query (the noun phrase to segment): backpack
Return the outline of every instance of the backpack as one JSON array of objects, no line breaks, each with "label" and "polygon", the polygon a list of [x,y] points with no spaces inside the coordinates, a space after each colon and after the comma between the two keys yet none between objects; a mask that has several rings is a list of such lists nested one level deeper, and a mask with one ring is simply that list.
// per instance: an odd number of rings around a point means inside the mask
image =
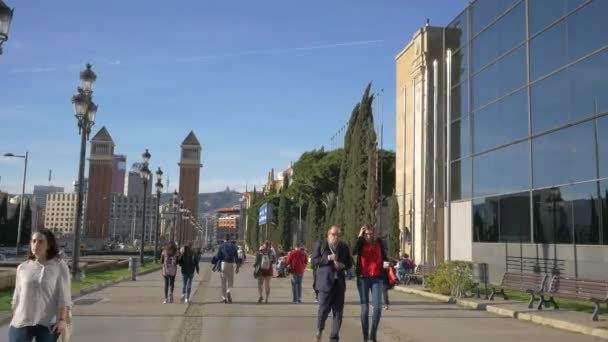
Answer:
[{"label": "backpack", "polygon": [[165,256],[163,267],[163,275],[171,276],[175,276],[177,272],[177,267],[176,256]]},{"label": "backpack", "polygon": [[262,256],[261,260],[260,265],[261,270],[269,270],[271,267],[271,261],[269,255],[264,253]]},{"label": "backpack", "polygon": [[243,250],[242,249],[238,249],[237,254],[238,254],[238,258],[242,260],[244,256]]}]

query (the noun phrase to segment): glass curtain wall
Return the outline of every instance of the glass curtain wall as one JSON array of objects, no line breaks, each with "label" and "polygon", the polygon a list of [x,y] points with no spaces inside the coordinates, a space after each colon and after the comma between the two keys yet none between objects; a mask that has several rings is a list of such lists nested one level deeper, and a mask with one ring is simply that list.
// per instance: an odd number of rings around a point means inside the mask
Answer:
[{"label": "glass curtain wall", "polygon": [[451,201],[473,201],[473,242],[524,242],[595,245],[608,243],[608,29],[604,22],[608,14],[608,0],[476,0],[446,28],[446,49],[452,49],[451,119]]}]

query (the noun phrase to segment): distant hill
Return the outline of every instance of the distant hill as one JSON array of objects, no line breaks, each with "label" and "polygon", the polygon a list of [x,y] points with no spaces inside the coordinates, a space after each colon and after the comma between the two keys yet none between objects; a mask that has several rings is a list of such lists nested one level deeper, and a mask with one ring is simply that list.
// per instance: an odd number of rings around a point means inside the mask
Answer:
[{"label": "distant hill", "polygon": [[[203,215],[214,212],[218,209],[222,208],[238,206],[239,205],[239,201],[242,195],[241,193],[231,190],[228,187],[225,191],[210,193],[203,193],[199,194],[199,211],[200,215]],[[161,198],[161,204],[167,203],[172,199],[172,194],[163,194]]]}]

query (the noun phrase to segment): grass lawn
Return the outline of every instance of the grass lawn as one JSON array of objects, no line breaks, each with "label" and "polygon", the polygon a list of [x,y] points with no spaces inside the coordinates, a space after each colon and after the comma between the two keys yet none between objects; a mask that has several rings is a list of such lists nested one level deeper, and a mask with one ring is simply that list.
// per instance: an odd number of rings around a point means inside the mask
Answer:
[{"label": "grass lawn", "polygon": [[[130,275],[130,270],[127,268],[122,268],[120,269],[87,273],[85,278],[79,281],[75,281],[71,283],[72,291],[76,291],[85,288]],[[13,294],[13,288],[10,289],[0,290],[0,311],[10,311],[10,305]],[[140,272],[154,269],[158,269],[161,267],[149,261],[144,267],[140,268]]]},{"label": "grass lawn", "polygon": [[[555,300],[560,308],[560,309],[564,310],[568,310],[587,313],[591,314],[594,310],[595,307],[593,303],[586,301],[581,301],[575,300],[556,297]],[[515,300],[524,302],[528,302],[530,297],[527,293],[519,291],[506,290],[507,295],[510,300]],[[608,310],[604,304],[600,308],[600,315],[608,315]],[[500,295],[496,295],[496,300],[502,300],[502,297]],[[535,304],[539,302],[535,302]]]}]

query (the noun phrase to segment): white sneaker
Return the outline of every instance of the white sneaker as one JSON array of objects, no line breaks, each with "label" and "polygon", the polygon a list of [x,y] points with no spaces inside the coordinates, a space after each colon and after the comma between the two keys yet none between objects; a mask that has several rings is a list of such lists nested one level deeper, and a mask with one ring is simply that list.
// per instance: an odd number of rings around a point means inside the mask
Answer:
[{"label": "white sneaker", "polygon": [[184,301],[187,305],[189,303],[189,299],[187,298],[186,297]]},{"label": "white sneaker", "polygon": [[163,302],[163,304],[167,304],[168,303],[168,299],[165,299]]}]

